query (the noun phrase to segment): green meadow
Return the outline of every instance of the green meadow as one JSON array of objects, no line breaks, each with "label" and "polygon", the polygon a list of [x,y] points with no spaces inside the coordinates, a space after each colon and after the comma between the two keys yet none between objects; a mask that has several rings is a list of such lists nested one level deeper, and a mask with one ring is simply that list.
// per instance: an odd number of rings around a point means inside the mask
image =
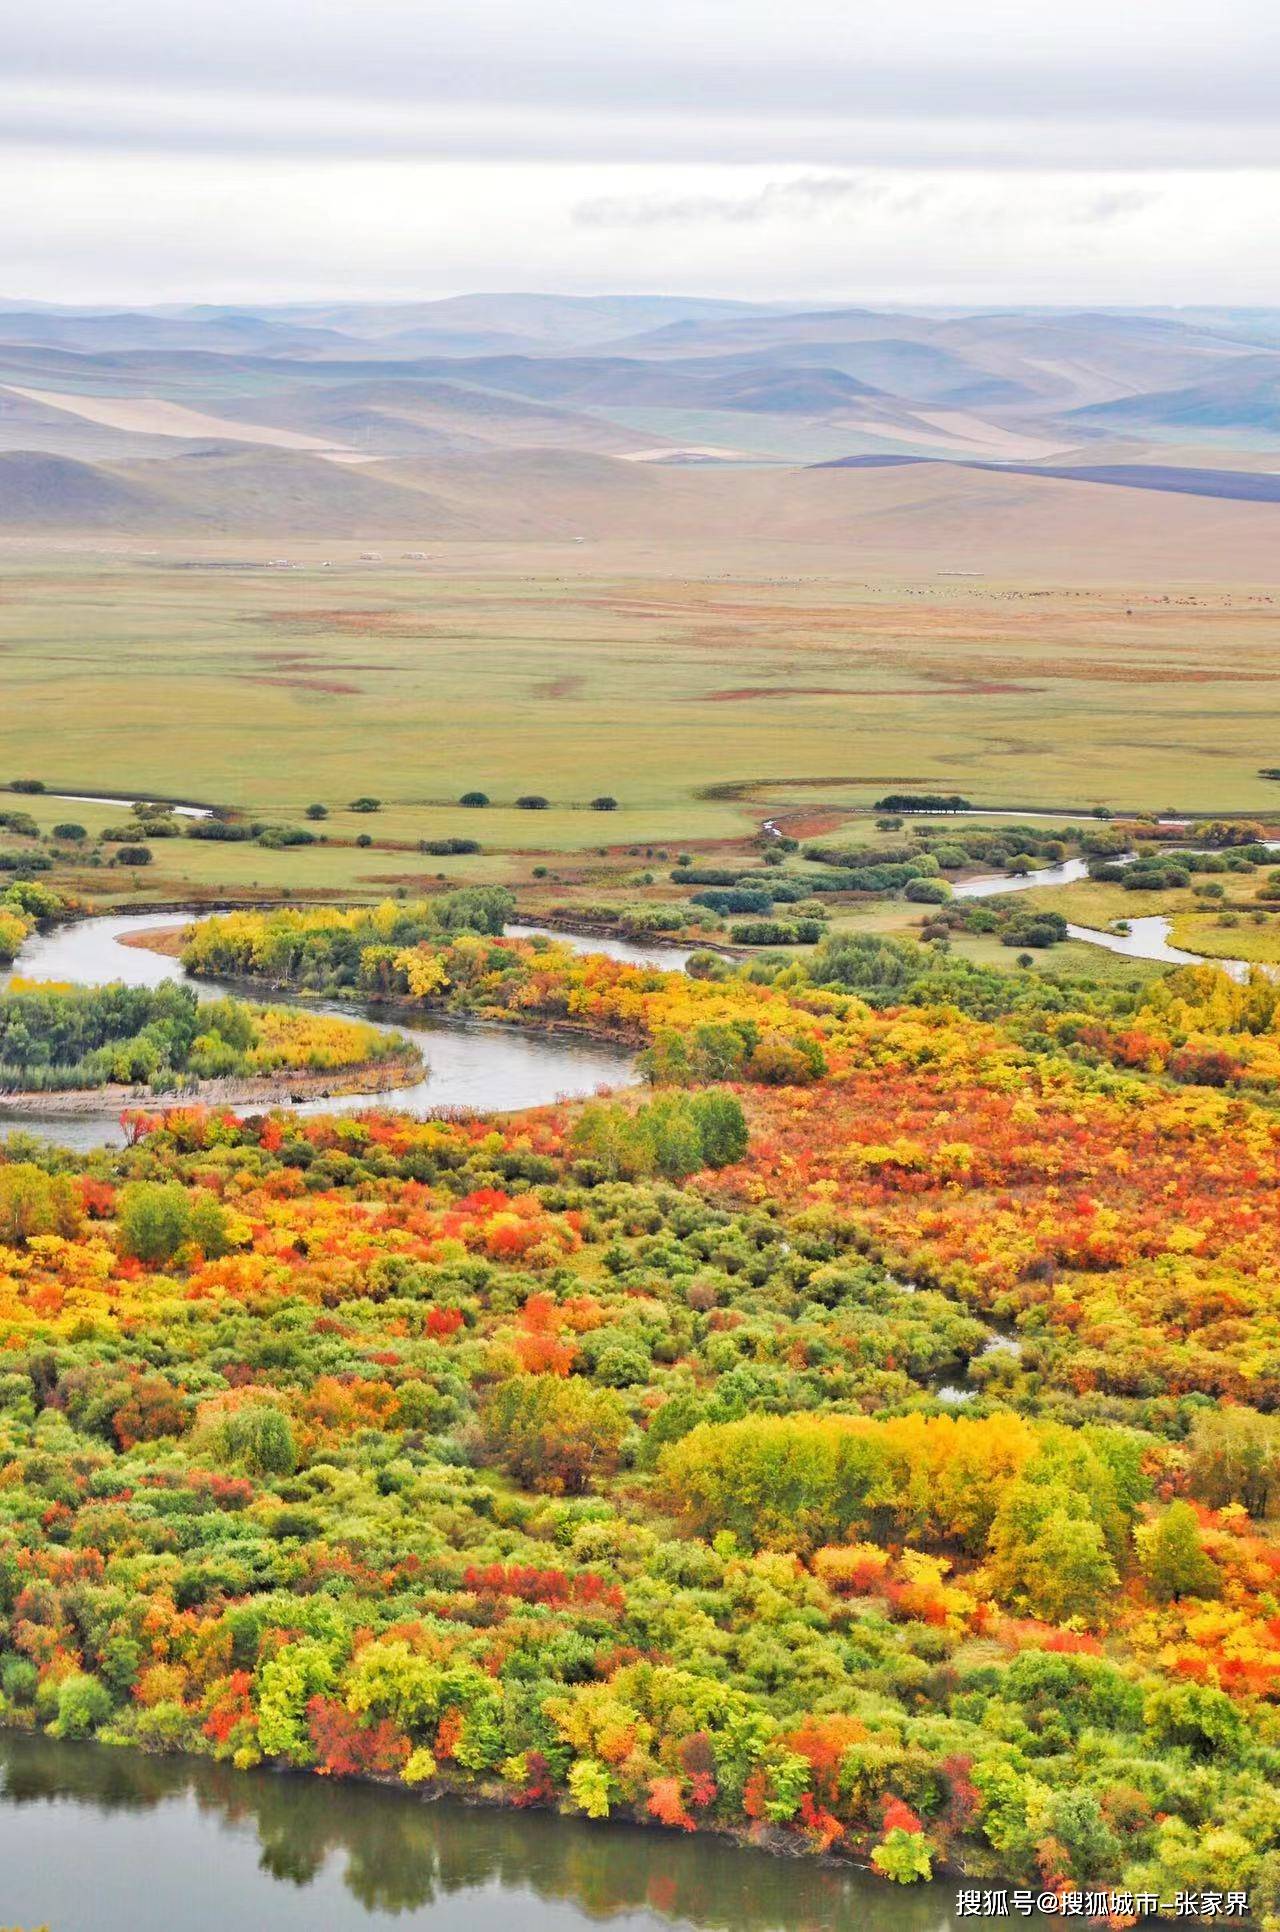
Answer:
[{"label": "green meadow", "polygon": [[[1280,788],[1257,775],[1280,731],[1272,613],[1263,599],[1224,590],[1169,600],[1156,590],[1076,591],[983,583],[861,581],[856,575],[660,574],[653,561],[568,567],[535,551],[459,545],[424,564],[309,553],[287,570],[224,546],[188,554],[170,543],[150,554],[9,547],[0,560],[0,779],[32,773],[53,789],[192,799],[268,820],[301,823],[309,802],[327,805],[326,845],[282,851],[171,840],[132,894],[306,891],[368,895],[437,878],[533,881],[539,873],[593,888],[649,856],[749,840],[765,816],[785,815],[801,833],[865,812],[885,790],[956,789],[993,809],[1269,812]],[[44,801],[41,823],[72,816],[96,833],[118,809]],[[481,857],[427,858],[417,842],[456,835],[480,840]],[[384,801],[376,816],[345,809],[360,794]],[[459,808],[465,790],[488,793],[489,810]],[[548,810],[516,809],[523,794],[546,797]],[[589,809],[599,794],[618,799],[614,813]]]}]

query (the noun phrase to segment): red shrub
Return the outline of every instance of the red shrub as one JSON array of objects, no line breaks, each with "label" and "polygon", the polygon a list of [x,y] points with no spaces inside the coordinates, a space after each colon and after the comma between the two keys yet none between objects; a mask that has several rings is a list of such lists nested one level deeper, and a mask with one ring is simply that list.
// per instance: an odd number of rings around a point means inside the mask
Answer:
[{"label": "red shrub", "polygon": [[307,1704],[309,1737],[316,1752],[316,1769],[320,1774],[343,1777],[393,1775],[404,1765],[411,1751],[409,1741],[388,1718],[368,1726],[338,1701],[316,1694]]}]

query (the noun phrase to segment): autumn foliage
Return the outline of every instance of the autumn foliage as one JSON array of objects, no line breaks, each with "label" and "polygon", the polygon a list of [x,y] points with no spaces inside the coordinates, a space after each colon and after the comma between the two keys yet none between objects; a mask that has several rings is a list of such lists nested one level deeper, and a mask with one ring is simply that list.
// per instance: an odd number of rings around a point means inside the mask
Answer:
[{"label": "autumn foliage", "polygon": [[701,980],[638,970],[487,932],[415,929],[391,910],[242,916],[191,943],[294,982],[325,972],[502,1021],[590,1027],[641,1047],[655,1089],[488,1121],[137,1109],[124,1148],[75,1157],[17,1146],[0,1158],[0,1721],[22,1728],[470,1794],[691,1832],[709,1826],[867,1864],[895,1884],[959,1863],[1029,1885],[1180,1890],[1210,1832],[1217,1883],[1267,1887],[1280,1847],[1271,1787],[1280,1695],[1280,1313],[1280,1124],[1267,1098],[1277,1013],[1264,991],[1177,975],[1122,1011],[1064,994],[1035,1013],[873,999],[793,970]]}]

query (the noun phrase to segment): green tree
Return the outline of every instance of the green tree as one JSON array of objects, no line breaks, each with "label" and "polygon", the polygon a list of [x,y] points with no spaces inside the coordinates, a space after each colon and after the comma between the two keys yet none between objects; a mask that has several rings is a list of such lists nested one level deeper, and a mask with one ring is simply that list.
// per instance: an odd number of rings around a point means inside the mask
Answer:
[{"label": "green tree", "polygon": [[1185,1746],[1200,1758],[1220,1757],[1229,1761],[1238,1756],[1246,1741],[1245,1725],[1239,1709],[1226,1694],[1214,1686],[1180,1683],[1157,1687],[1146,1698],[1143,1714],[1144,1727],[1156,1744]]},{"label": "green tree", "polygon": [[668,1180],[677,1180],[695,1172],[704,1165],[703,1140],[689,1099],[681,1093],[662,1097],[640,1111],[638,1120],[651,1148],[652,1170]]},{"label": "green tree", "polygon": [[15,1162],[0,1167],[0,1243],[12,1247],[21,1247],[33,1236],[55,1233],[71,1237],[80,1224],[78,1202],[72,1183],[66,1177],[50,1175],[33,1162]]},{"label": "green tree", "polygon": [[490,1448],[517,1479],[531,1487],[553,1493],[576,1494],[615,1471],[629,1419],[619,1398],[612,1391],[596,1388],[577,1377],[560,1378],[554,1375],[518,1375],[496,1386],[485,1411],[484,1430]]},{"label": "green tree", "polygon": [[155,1264],[168,1260],[187,1237],[189,1214],[185,1190],[177,1183],[138,1182],[127,1187],[122,1194],[119,1211],[118,1238],[122,1251],[140,1260]]},{"label": "green tree", "polygon": [[692,1101],[692,1110],[701,1140],[703,1158],[707,1166],[718,1168],[733,1164],[742,1159],[747,1151],[749,1138],[746,1120],[741,1104],[733,1094],[712,1091],[698,1096]]},{"label": "green tree", "polygon": [[1092,1791],[1077,1788],[1054,1792],[1045,1822],[1047,1836],[1067,1853],[1073,1878],[1085,1883],[1099,1874],[1117,1869],[1122,1858],[1121,1844],[1102,1813],[1097,1796]]},{"label": "green tree", "polygon": [[257,1477],[289,1476],[297,1465],[297,1452],[290,1418],[271,1401],[258,1400],[216,1415],[203,1424],[195,1441],[201,1454],[217,1465],[238,1467]]},{"label": "green tree", "polygon": [[614,1787],[612,1779],[605,1765],[595,1758],[584,1758],[577,1761],[570,1769],[567,1780],[570,1795],[581,1810],[590,1818],[601,1819],[608,1816]]},{"label": "green tree", "polygon": [[896,1827],[886,1837],[871,1853],[871,1864],[884,1876],[898,1883],[905,1884],[929,1880],[932,1875],[931,1852],[923,1834]]},{"label": "green tree", "polygon": [[[169,1261],[181,1246],[193,1238],[194,1201],[180,1182],[139,1182],[129,1184],[123,1191],[119,1203],[118,1240],[121,1251],[153,1266]],[[206,1236],[212,1236],[215,1226],[226,1226],[219,1203],[205,1192],[217,1217],[202,1207],[200,1211]]]},{"label": "green tree", "polygon": [[315,1639],[304,1639],[286,1646],[262,1666],[258,1674],[257,1697],[259,1717],[259,1744],[267,1757],[283,1757],[298,1765],[308,1764],[315,1758],[307,1727],[306,1706],[311,1697],[328,1691],[334,1682],[335,1666],[328,1647]]},{"label": "green tree", "polygon": [[448,1698],[449,1673],[440,1665],[411,1650],[407,1642],[400,1638],[381,1638],[360,1648],[347,1678],[347,1702],[352,1710],[376,1717],[388,1717],[415,1738],[423,1736],[433,1728]]},{"label": "green tree", "polygon": [[507,888],[495,886],[471,886],[460,888],[438,899],[433,906],[441,932],[450,933],[471,931],[499,937],[515,910],[515,898]]},{"label": "green tree", "polygon": [[1154,1523],[1145,1526],[1136,1533],[1142,1572],[1152,1593],[1159,1601],[1166,1602],[1187,1596],[1210,1597],[1218,1595],[1221,1587],[1221,1572],[1202,1547],[1198,1523],[1194,1510],[1185,1501],[1176,1501]]},{"label": "green tree", "polygon": [[240,1051],[246,1051],[253,1046],[257,1036],[251,1010],[243,1002],[227,997],[206,1003],[200,1009],[200,1019],[205,1030],[216,1033],[230,1046]]},{"label": "green tree", "polygon": [[1280,1499],[1280,1416],[1265,1415],[1246,1407],[1233,1405],[1206,1411],[1197,1417],[1190,1438],[1189,1482],[1193,1495],[1216,1509],[1240,1501],[1254,1517],[1270,1516]]},{"label": "green tree", "polygon": [[60,1738],[79,1739],[92,1735],[110,1716],[114,1707],[110,1693],[99,1679],[84,1672],[72,1672],[60,1682],[57,1693],[56,1717],[49,1727],[52,1734]]},{"label": "green tree", "polygon": [[0,1664],[0,1690],[6,1699],[19,1706],[29,1706],[34,1702],[39,1680],[37,1666],[27,1658],[14,1653],[8,1653]]},{"label": "green tree", "polygon": [[1099,1619],[1119,1580],[1101,1527],[1095,1519],[1089,1498],[1058,1480],[1042,1481],[1031,1477],[1010,1485],[991,1530],[989,1572],[994,1593],[1018,1608],[1054,1622],[1078,1616],[1093,1624]]}]

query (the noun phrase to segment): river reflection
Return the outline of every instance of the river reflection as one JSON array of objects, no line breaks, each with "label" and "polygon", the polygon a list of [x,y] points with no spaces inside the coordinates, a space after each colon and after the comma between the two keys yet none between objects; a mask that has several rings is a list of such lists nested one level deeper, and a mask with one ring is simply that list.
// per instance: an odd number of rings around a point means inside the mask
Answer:
[{"label": "river reflection", "polygon": [[723,1932],[947,1932],[953,1923],[954,1887],[934,1885],[903,1890],[844,1867],[774,1857],[711,1838],[422,1800],[404,1792],[264,1772],[242,1773],[198,1759],[154,1758],[100,1746],[0,1733],[0,1912],[27,1925],[47,1924],[57,1932],[360,1932],[393,1918],[409,1932],[573,1932],[590,1924],[686,1927]]}]

